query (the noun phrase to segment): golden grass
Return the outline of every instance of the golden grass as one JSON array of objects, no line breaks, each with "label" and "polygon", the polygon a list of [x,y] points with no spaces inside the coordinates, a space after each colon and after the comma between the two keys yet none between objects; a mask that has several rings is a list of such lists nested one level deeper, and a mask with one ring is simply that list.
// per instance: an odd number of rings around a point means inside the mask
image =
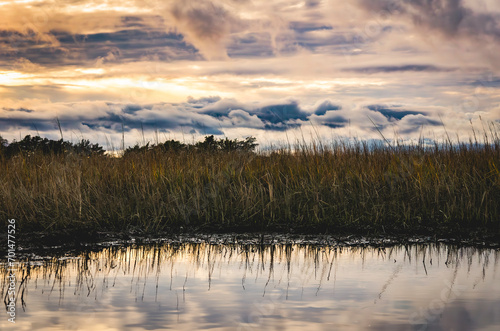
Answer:
[{"label": "golden grass", "polygon": [[456,145],[444,144],[426,147],[422,144],[408,146],[400,145],[393,147],[373,146],[360,142],[352,144],[338,142],[328,147],[318,144],[297,146],[296,152],[284,149],[269,154],[244,152],[208,152],[196,151],[132,153],[122,158],[68,155],[32,155],[3,159],[0,164],[0,215],[5,223],[7,218],[16,218],[22,231],[72,229],[126,231],[133,229],[149,232],[189,230],[223,231],[227,230],[282,231],[334,232],[341,231],[420,233],[467,233],[471,231],[487,231],[500,234],[500,145],[497,138],[493,143],[483,144],[472,143]]}]

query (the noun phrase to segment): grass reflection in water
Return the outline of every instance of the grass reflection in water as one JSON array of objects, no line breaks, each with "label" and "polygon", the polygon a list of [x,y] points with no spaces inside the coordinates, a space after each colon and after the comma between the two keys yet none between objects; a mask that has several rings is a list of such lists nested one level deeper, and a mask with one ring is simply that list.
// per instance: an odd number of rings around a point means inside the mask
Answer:
[{"label": "grass reflection in water", "polygon": [[[184,243],[114,246],[67,256],[46,258],[32,255],[20,262],[17,274],[17,300],[18,314],[16,330],[51,330],[55,329],[82,330],[202,329],[207,328],[228,329],[319,329],[336,327],[346,329],[387,328],[412,330],[422,328],[476,327],[495,328],[500,324],[500,317],[494,313],[500,306],[500,289],[497,271],[499,250],[436,244],[401,245],[389,247],[353,247],[294,244]],[[7,273],[3,267],[2,298],[6,298]],[[1,330],[12,328],[4,317],[0,322]],[[459,316],[467,316],[465,323]]]}]

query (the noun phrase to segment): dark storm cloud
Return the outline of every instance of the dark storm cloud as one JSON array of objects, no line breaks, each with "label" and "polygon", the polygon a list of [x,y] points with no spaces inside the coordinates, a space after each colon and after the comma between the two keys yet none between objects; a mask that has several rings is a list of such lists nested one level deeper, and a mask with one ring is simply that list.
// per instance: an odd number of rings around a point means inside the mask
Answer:
[{"label": "dark storm cloud", "polygon": [[32,109],[22,108],[13,109],[15,108],[9,108],[3,107],[2,109],[6,111],[13,112],[17,111],[21,112],[30,113],[34,111]]},{"label": "dark storm cloud", "polygon": [[147,27],[147,23],[146,25],[142,17],[132,16],[126,16],[121,18],[123,25],[129,28],[142,28]]},{"label": "dark storm cloud", "polygon": [[269,123],[274,124],[285,123],[291,120],[307,120],[308,114],[300,109],[297,102],[292,102],[288,104],[282,104],[272,105],[264,107],[257,109],[254,113],[262,120]]},{"label": "dark storm cloud", "polygon": [[325,100],[317,106],[313,115],[309,119],[316,123],[332,128],[340,128],[345,127],[348,122],[349,124],[349,119],[338,113],[343,108],[339,105],[333,104],[330,100]]},{"label": "dark storm cloud", "polygon": [[[364,34],[357,31],[337,31],[333,29],[321,29],[326,32],[319,34],[315,34],[314,31],[322,31],[320,29],[301,32],[294,31],[295,34],[293,39],[289,41],[292,45],[296,45],[314,52],[324,52],[341,55],[345,55],[347,51],[351,52],[365,44],[373,43],[375,38],[369,38]],[[380,38],[391,31],[391,26],[383,26],[380,31],[380,35],[377,38]]]},{"label": "dark storm cloud", "polygon": [[[297,121],[307,121],[310,114],[302,110],[299,106],[297,102],[292,102],[265,106],[257,108],[242,104],[234,100],[225,99],[208,105],[202,109],[200,113],[221,120],[230,118],[233,110],[239,109],[238,110],[247,114],[246,116],[241,118],[248,118],[254,116],[261,121],[266,129],[282,131],[290,128],[300,126]],[[239,125],[253,127],[254,125],[247,125],[244,123],[239,123]]]},{"label": "dark storm cloud", "polygon": [[222,99],[218,96],[214,96],[204,97],[197,99],[190,96],[189,96],[187,101],[190,105],[192,108],[201,109],[207,106],[207,105],[215,103],[221,100]]},{"label": "dark storm cloud", "polygon": [[243,57],[269,57],[273,55],[273,49],[271,37],[269,33],[255,33],[247,33],[240,35],[234,35],[232,36],[228,45],[226,48],[228,56],[232,58]]},{"label": "dark storm cloud", "polygon": [[394,109],[390,108],[386,105],[371,105],[367,106],[367,108],[373,111],[377,112],[381,114],[385,117],[390,120],[400,120],[406,116],[411,115],[426,115],[426,113],[414,111],[404,110]]},{"label": "dark storm cloud", "polygon": [[455,70],[450,68],[437,67],[433,65],[423,65],[409,64],[411,65],[391,66],[375,66],[352,68],[347,68],[342,71],[353,72],[368,74],[383,73],[404,72],[408,71],[415,72],[449,72]]},{"label": "dark storm cloud", "polygon": [[[127,114],[133,114],[141,110],[146,109],[152,110],[152,106],[150,105],[143,105],[131,104],[129,105],[125,105],[123,108],[123,112]],[[113,105],[112,103],[108,103],[108,105]]]},{"label": "dark storm cloud", "polygon": [[339,110],[341,109],[341,106],[340,105],[336,105],[332,103],[328,100],[322,102],[315,110],[314,114],[319,115],[326,115],[324,114],[328,111],[332,111]]},{"label": "dark storm cloud", "polygon": [[332,26],[323,24],[320,24],[312,22],[308,22],[294,21],[295,22],[290,22],[289,27],[291,29],[299,33],[322,30],[333,30]]},{"label": "dark storm cloud", "polygon": [[195,60],[200,58],[195,47],[185,42],[182,35],[174,33],[168,33],[162,30],[147,28],[149,29],[129,29],[106,33],[84,34],[73,34],[62,31],[52,31],[51,34],[57,42],[55,46],[53,42],[41,40],[35,35],[25,34],[9,31],[0,31],[0,45],[2,45],[0,64],[8,65],[17,59],[24,58],[34,63],[46,66],[77,65],[87,62],[93,62],[100,58],[109,58],[109,54],[114,54],[113,58],[118,61],[133,61],[148,55],[155,55],[160,60],[166,61],[181,60]]},{"label": "dark storm cloud", "polygon": [[96,59],[107,56],[110,51],[117,50],[121,60],[136,60],[148,54],[154,54],[160,57],[161,60],[167,60],[196,59],[197,55],[196,49],[183,40],[183,36],[175,33],[168,33],[161,30],[149,29],[129,29],[107,33],[100,33],[85,35],[71,35],[65,32],[55,32],[53,33],[62,46],[71,51],[79,52],[84,59]]},{"label": "dark storm cloud", "polygon": [[188,97],[188,103],[193,104],[207,104],[214,103],[221,100],[222,99],[218,96],[211,96],[207,97],[202,97],[197,99],[192,97]]},{"label": "dark storm cloud", "polygon": [[21,33],[17,31],[2,30],[0,33],[0,66],[6,67],[10,67],[20,58],[24,58],[29,60],[34,63],[49,63],[60,60],[60,59],[68,56],[68,51],[50,39],[41,39],[39,35],[30,30]]},{"label": "dark storm cloud", "polygon": [[[56,130],[57,126],[55,118],[50,120],[33,118],[27,118],[19,116],[15,116],[3,117],[0,114],[0,131],[17,130],[21,128],[37,131],[44,132]],[[75,121],[69,121],[64,123],[64,129],[77,129],[79,123]]]},{"label": "dark storm cloud", "polygon": [[23,32],[16,31],[10,30],[0,30],[0,43],[2,46],[1,53],[15,52],[19,51],[17,50],[35,46],[39,44],[45,45],[44,44],[48,45],[51,44],[47,41],[40,40],[35,32],[30,30]]},{"label": "dark storm cloud", "polygon": [[345,125],[350,121],[342,116],[335,116],[333,117],[329,117],[324,119],[322,123],[324,125],[331,128],[340,128],[345,127]]},{"label": "dark storm cloud", "polygon": [[[258,42],[259,38],[259,33],[249,33],[237,38],[236,41],[239,44],[254,44]],[[266,34],[267,37],[270,37],[268,36],[270,35]]]},{"label": "dark storm cloud", "polygon": [[205,114],[218,119],[228,118],[232,110],[238,109],[245,112],[250,116],[256,116],[265,126],[268,130],[285,130],[288,128],[298,126],[297,122],[298,120],[307,121],[310,115],[299,107],[298,103],[293,101],[288,103],[276,104],[257,108],[237,102],[236,100],[227,99],[223,99],[202,109],[201,113]]},{"label": "dark storm cloud", "polygon": [[269,124],[265,124],[264,128],[265,130],[274,131],[278,131],[283,132],[287,130],[297,128],[301,126],[301,124],[297,123],[283,123],[271,124],[267,123]]}]

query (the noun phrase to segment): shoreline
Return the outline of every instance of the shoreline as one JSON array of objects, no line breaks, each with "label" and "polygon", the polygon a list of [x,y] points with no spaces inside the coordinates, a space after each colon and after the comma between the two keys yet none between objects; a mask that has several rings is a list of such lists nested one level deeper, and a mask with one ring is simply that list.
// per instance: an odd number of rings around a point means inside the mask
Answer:
[{"label": "shoreline", "polygon": [[[159,233],[153,235],[119,232],[96,232],[92,239],[78,240],[75,236],[71,237],[66,233],[51,233],[33,232],[22,235],[17,243],[18,247],[16,252],[21,259],[32,254],[42,254],[50,256],[64,255],[70,252],[79,252],[100,249],[114,246],[145,245],[159,245],[166,244],[181,245],[186,244],[245,245],[261,246],[294,244],[324,247],[370,247],[381,248],[402,245],[427,244],[445,244],[460,247],[471,247],[489,249],[500,249],[500,235],[486,235],[469,238],[462,236],[414,235],[378,234],[317,234],[309,234],[274,232],[215,232],[211,233],[203,232]],[[6,247],[6,236],[0,236],[0,253],[5,256],[3,247]]]}]

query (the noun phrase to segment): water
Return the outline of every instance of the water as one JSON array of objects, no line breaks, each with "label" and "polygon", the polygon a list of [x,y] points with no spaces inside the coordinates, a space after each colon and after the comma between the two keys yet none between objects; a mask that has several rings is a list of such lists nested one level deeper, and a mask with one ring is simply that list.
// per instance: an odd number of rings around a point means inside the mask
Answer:
[{"label": "water", "polygon": [[[5,312],[0,320],[0,330],[330,330],[500,330],[500,299],[499,250],[468,247],[459,248],[444,244],[419,244],[381,248],[290,244],[255,245],[249,244],[212,244],[202,243],[173,243],[149,245],[119,245],[57,258],[33,256],[21,263],[17,275],[16,325],[9,322]],[[8,284],[4,263],[2,297],[5,298]]]}]

